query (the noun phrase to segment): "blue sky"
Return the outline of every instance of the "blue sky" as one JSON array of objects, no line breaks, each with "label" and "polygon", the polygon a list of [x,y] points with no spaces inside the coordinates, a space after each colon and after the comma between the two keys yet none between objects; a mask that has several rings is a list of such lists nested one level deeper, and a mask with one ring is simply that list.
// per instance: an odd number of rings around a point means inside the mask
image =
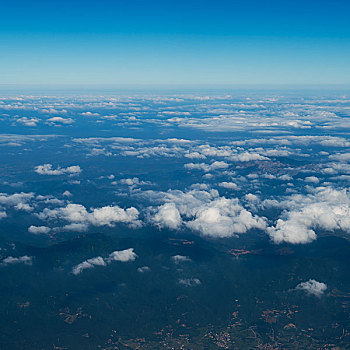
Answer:
[{"label": "blue sky", "polygon": [[0,84],[73,84],[80,85],[187,84],[298,84],[350,84],[350,27],[348,23],[350,12],[350,2],[345,0],[293,1],[262,0],[258,1],[173,1],[169,0],[153,1],[118,0],[82,1],[22,1],[2,2],[0,9]]}]

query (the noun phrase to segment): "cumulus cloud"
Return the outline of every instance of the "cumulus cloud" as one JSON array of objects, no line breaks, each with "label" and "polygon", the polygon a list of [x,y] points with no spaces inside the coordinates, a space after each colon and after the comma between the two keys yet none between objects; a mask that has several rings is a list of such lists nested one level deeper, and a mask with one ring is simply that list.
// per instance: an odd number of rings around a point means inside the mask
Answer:
[{"label": "cumulus cloud", "polygon": [[349,162],[350,160],[350,152],[348,153],[339,153],[332,155],[329,156],[330,159],[332,159],[345,162]]},{"label": "cumulus cloud", "polygon": [[181,225],[182,221],[181,216],[179,211],[174,203],[166,203],[158,208],[158,212],[154,215],[153,220],[160,228],[165,227],[167,227],[171,229],[178,229]]},{"label": "cumulus cloud", "polygon": [[56,116],[56,117],[49,118],[48,121],[54,123],[66,124],[70,124],[74,123],[74,120],[71,118],[64,118]]},{"label": "cumulus cloud", "polygon": [[205,155],[201,154],[197,151],[194,151],[192,152],[187,153],[183,156],[190,159],[205,159],[206,157]]},{"label": "cumulus cloud", "polygon": [[244,197],[247,201],[252,202],[258,202],[260,200],[259,197],[251,193],[249,193],[244,196]]},{"label": "cumulus cloud", "polygon": [[224,188],[234,190],[238,190],[238,185],[236,183],[230,182],[222,182],[218,184],[220,185],[219,186]]},{"label": "cumulus cloud", "polygon": [[317,184],[319,183],[319,178],[318,178],[314,176],[310,176],[305,178],[305,182]]},{"label": "cumulus cloud", "polygon": [[129,178],[121,179],[120,182],[121,184],[130,186],[134,186],[147,185],[151,184],[151,183],[147,181],[143,181],[136,177],[132,177],[134,178]]},{"label": "cumulus cloud", "polygon": [[37,124],[39,121],[40,120],[36,118],[32,118],[22,117],[23,118],[19,118],[15,121],[22,124],[26,126],[33,127],[37,126]]},{"label": "cumulus cloud", "polygon": [[36,215],[43,220],[62,220],[71,223],[65,226],[66,231],[67,230],[77,229],[77,231],[82,231],[87,229],[89,225],[98,226],[106,226],[113,227],[117,223],[125,223],[132,227],[140,227],[141,223],[138,219],[139,213],[137,209],[133,207],[123,209],[118,206],[107,206],[99,208],[95,208],[88,211],[83,205],[77,204],[69,204],[65,207],[50,209],[46,208],[40,213]]},{"label": "cumulus cloud", "polygon": [[133,207],[125,209],[123,209],[118,206],[105,206],[105,207],[93,209],[91,213],[88,214],[88,220],[95,226],[113,226],[119,222],[130,224],[132,226],[139,227],[140,223],[138,220],[139,213],[137,209]]},{"label": "cumulus cloud", "polygon": [[72,273],[76,275],[80,274],[83,271],[87,269],[91,269],[97,266],[106,266],[114,261],[125,262],[134,261],[137,257],[136,253],[135,253],[133,248],[130,248],[125,250],[112,252],[107,258],[104,258],[100,256],[89,259],[88,259],[77,265],[72,268]]},{"label": "cumulus cloud", "polygon": [[266,229],[266,219],[254,215],[245,209],[239,202],[237,198],[228,199],[224,197],[220,197],[216,190],[211,190],[207,191],[194,189],[186,192],[174,191],[162,192],[158,193],[150,191],[147,192],[153,199],[167,202],[152,211],[150,221],[161,227],[166,227],[172,229],[177,229],[183,226],[199,232],[203,235],[214,237],[230,237],[235,235],[244,233],[253,228],[262,229]]},{"label": "cumulus cloud", "polygon": [[319,282],[313,279],[308,280],[310,281],[304,282],[303,282],[297,285],[296,290],[301,290],[306,292],[307,294],[312,295],[319,297],[321,297],[327,289],[327,285],[325,283]]},{"label": "cumulus cloud", "polygon": [[92,148],[89,154],[87,155],[90,156],[97,156],[102,155],[107,156],[111,156],[113,155],[112,152],[107,151],[105,148]]},{"label": "cumulus cloud", "polygon": [[59,228],[64,231],[84,232],[88,230],[89,224],[85,222],[83,223],[73,223],[65,225],[63,227]]},{"label": "cumulus cloud", "polygon": [[311,242],[317,238],[315,230],[320,229],[331,232],[338,230],[345,232],[350,233],[350,195],[348,189],[338,190],[331,187],[318,187],[314,189],[309,189],[310,193],[307,195],[301,195],[297,194],[293,195],[281,202],[263,202],[268,206],[272,206],[284,208],[281,218],[277,220],[276,225],[267,229],[267,232],[275,243],[280,243],[285,242],[294,244]]},{"label": "cumulus cloud", "polygon": [[48,227],[44,226],[33,226],[33,225],[28,228],[28,232],[32,233],[33,234],[46,234],[50,232],[52,230]]},{"label": "cumulus cloud", "polygon": [[215,237],[228,237],[244,233],[253,228],[264,229],[266,228],[266,223],[264,219],[254,216],[240,205],[237,200],[223,198],[219,198],[201,207],[197,212],[194,220],[187,222],[187,226],[192,229],[198,231],[204,235]]},{"label": "cumulus cloud", "polygon": [[266,160],[270,159],[266,157],[261,155],[260,154],[255,152],[250,152],[246,151],[240,154],[232,155],[229,159],[233,161],[245,162],[261,160]]},{"label": "cumulus cloud", "polygon": [[185,168],[191,170],[201,170],[205,172],[208,172],[220,169],[226,169],[230,165],[223,161],[214,161],[214,162],[210,164],[202,163],[188,163],[184,165]]},{"label": "cumulus cloud", "polygon": [[197,278],[189,278],[185,279],[180,279],[179,278],[178,283],[187,287],[192,287],[197,286],[201,284],[201,281]]},{"label": "cumulus cloud", "polygon": [[33,210],[33,207],[29,204],[30,202],[34,197],[34,192],[26,193],[20,192],[22,193],[17,193],[9,195],[9,194],[4,193],[0,193],[0,204],[11,207],[13,207],[17,210],[21,210],[26,211],[28,212]]},{"label": "cumulus cloud", "polygon": [[191,260],[188,256],[176,255],[171,257],[172,261],[176,264],[179,264],[185,262],[190,262]]},{"label": "cumulus cloud", "polygon": [[106,266],[106,263],[102,257],[98,256],[99,257],[92,258],[85,261],[73,267],[72,272],[72,273],[76,275],[80,274],[83,270],[88,269],[90,269],[96,266]]},{"label": "cumulus cloud", "polygon": [[22,263],[26,265],[32,265],[32,259],[34,258],[25,255],[25,256],[18,257],[14,257],[10,256],[4,259],[0,262],[0,265],[5,266],[7,265],[18,264]]},{"label": "cumulus cloud", "polygon": [[100,115],[99,113],[87,111],[88,112],[82,112],[81,115],[89,117],[91,116],[93,117],[100,116]]},{"label": "cumulus cloud", "polygon": [[130,248],[125,250],[119,251],[115,251],[111,253],[107,259],[108,262],[117,261],[123,262],[134,261],[137,257],[136,253],[135,253],[133,248]]},{"label": "cumulus cloud", "polygon": [[79,165],[71,166],[70,166],[66,168],[62,168],[59,166],[55,169],[54,170],[52,164],[43,164],[45,165],[40,165],[35,167],[35,172],[41,175],[53,175],[72,174],[76,174],[81,173],[81,169]]}]

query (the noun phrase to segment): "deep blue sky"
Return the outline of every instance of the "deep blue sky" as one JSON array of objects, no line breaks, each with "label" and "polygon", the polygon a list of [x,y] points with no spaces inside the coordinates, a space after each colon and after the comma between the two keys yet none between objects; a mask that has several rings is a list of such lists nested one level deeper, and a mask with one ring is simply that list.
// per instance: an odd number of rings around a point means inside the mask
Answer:
[{"label": "deep blue sky", "polygon": [[115,0],[86,1],[69,0],[23,1],[1,1],[0,8],[0,84],[117,84],[336,84],[350,84],[350,0],[311,0],[287,0],[177,1],[167,0],[155,1]]}]

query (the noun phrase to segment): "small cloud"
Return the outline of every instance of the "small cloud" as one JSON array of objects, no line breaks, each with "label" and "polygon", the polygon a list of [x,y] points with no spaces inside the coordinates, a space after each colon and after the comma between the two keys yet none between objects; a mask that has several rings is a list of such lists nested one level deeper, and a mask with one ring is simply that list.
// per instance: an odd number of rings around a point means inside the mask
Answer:
[{"label": "small cloud", "polygon": [[143,273],[151,271],[151,270],[148,266],[144,266],[137,269],[137,271],[141,273]]},{"label": "small cloud", "polygon": [[71,118],[54,117],[50,118],[47,120],[54,123],[69,124],[71,124],[75,121]]},{"label": "small cloud", "polygon": [[257,202],[259,201],[259,197],[251,193],[247,193],[249,194],[245,195],[245,199],[250,202]]},{"label": "small cloud", "polygon": [[176,264],[179,264],[185,262],[190,262],[191,260],[188,256],[176,255],[171,257],[172,261]]},{"label": "small cloud", "polygon": [[96,266],[106,266],[112,262],[115,261],[123,262],[134,261],[137,257],[136,253],[135,253],[133,248],[130,248],[125,250],[112,252],[107,258],[104,258],[100,256],[96,257],[86,260],[79,264],[73,267],[72,272],[75,276],[76,275],[80,274],[84,270],[93,268]]},{"label": "small cloud", "polygon": [[136,177],[132,178],[128,178],[122,179],[120,181],[121,184],[131,186],[149,185],[151,184],[151,183],[147,181],[143,181]]},{"label": "small cloud", "polygon": [[22,124],[26,126],[33,127],[37,126],[37,123],[40,121],[36,118],[31,118],[24,117],[20,118],[16,120],[17,122]]},{"label": "small cloud", "polygon": [[20,257],[14,257],[10,256],[6,258],[1,261],[0,265],[5,266],[14,264],[18,264],[22,263],[26,265],[32,265],[32,257],[26,256],[27,255]]},{"label": "small cloud", "polygon": [[238,185],[236,183],[230,182],[221,182],[220,184],[219,182],[219,186],[227,189],[236,190],[238,189]]},{"label": "small cloud", "polygon": [[[6,206],[13,207],[17,210],[21,210],[29,212],[33,210],[33,207],[28,204],[33,198],[34,197],[34,193],[26,193],[20,192],[22,193],[16,193],[9,195],[5,193],[0,193],[0,204]],[[1,212],[0,218],[2,218],[6,217],[5,212]]]},{"label": "small cloud", "polygon": [[33,234],[46,234],[50,232],[52,230],[48,227],[44,226],[33,226],[33,225],[28,228],[28,232],[32,233]]},{"label": "small cloud", "polygon": [[229,166],[230,165],[223,161],[215,161],[211,164],[201,163],[188,163],[184,165],[185,168],[189,170],[201,170],[205,172],[215,171],[216,170],[221,169],[225,169],[229,167]]},{"label": "small cloud", "polygon": [[137,258],[137,254],[135,253],[133,248],[130,248],[125,250],[119,251],[115,251],[110,254],[107,260],[108,262],[117,261],[124,262],[133,261]]},{"label": "small cloud", "polygon": [[99,257],[92,258],[82,262],[74,267],[73,266],[72,273],[76,275],[80,274],[83,270],[88,269],[90,269],[96,266],[106,266],[106,263],[103,258],[99,256]]},{"label": "small cloud", "polygon": [[112,153],[108,151],[104,148],[92,148],[89,154],[87,155],[90,156],[97,156],[101,155],[108,156],[112,156]]},{"label": "small cloud", "polygon": [[306,292],[307,294],[312,295],[319,297],[323,295],[327,288],[327,285],[324,283],[316,281],[317,280],[310,279],[309,281],[300,283],[301,284],[297,285],[296,290],[302,290]]},{"label": "small cloud", "polygon": [[197,278],[190,278],[188,279],[180,279],[179,278],[178,283],[183,285],[187,287],[192,287],[197,286],[201,284],[201,281]]},{"label": "small cloud", "polygon": [[43,220],[50,220],[57,219],[69,222],[64,228],[66,230],[75,230],[82,231],[87,229],[89,225],[98,226],[106,226],[113,227],[117,223],[125,223],[134,228],[141,226],[141,221],[138,219],[139,213],[137,209],[133,207],[128,208],[124,210],[118,206],[107,206],[99,208],[95,208],[88,211],[83,205],[70,203],[65,207],[52,209],[46,208],[40,213],[36,215]]},{"label": "small cloud", "polygon": [[62,168],[59,166],[55,169],[54,170],[52,164],[48,164],[47,164],[36,166],[34,171],[39,174],[42,175],[53,175],[72,174],[76,174],[81,173],[81,169],[79,165],[70,166],[66,168]]},{"label": "small cloud", "polygon": [[306,177],[305,180],[305,182],[318,184],[319,183],[319,179],[318,178],[314,176],[309,176],[311,177]]},{"label": "small cloud", "polygon": [[86,117],[95,116],[100,116],[100,114],[98,113],[96,113],[88,111],[86,112],[81,113],[82,116],[88,116]]}]

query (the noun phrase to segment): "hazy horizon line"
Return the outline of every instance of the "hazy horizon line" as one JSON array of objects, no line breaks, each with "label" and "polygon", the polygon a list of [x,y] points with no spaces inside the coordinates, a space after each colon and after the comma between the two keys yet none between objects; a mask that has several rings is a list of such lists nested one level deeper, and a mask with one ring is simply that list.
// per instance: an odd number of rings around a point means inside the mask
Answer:
[{"label": "hazy horizon line", "polygon": [[255,84],[251,83],[227,84],[183,83],[185,84],[174,83],[161,83],[117,84],[108,84],[98,83],[94,84],[74,83],[54,83],[50,84],[44,83],[28,83],[22,84],[12,83],[0,84],[0,92],[29,91],[35,90],[39,91],[43,89],[51,91],[67,91],[84,90],[86,91],[107,90],[154,91],[196,90],[201,91],[224,91],[241,89],[246,90],[318,90],[342,90],[340,91],[349,90],[350,92],[350,84],[335,84],[323,83],[295,84],[287,83],[283,84],[277,83],[259,83]]}]

